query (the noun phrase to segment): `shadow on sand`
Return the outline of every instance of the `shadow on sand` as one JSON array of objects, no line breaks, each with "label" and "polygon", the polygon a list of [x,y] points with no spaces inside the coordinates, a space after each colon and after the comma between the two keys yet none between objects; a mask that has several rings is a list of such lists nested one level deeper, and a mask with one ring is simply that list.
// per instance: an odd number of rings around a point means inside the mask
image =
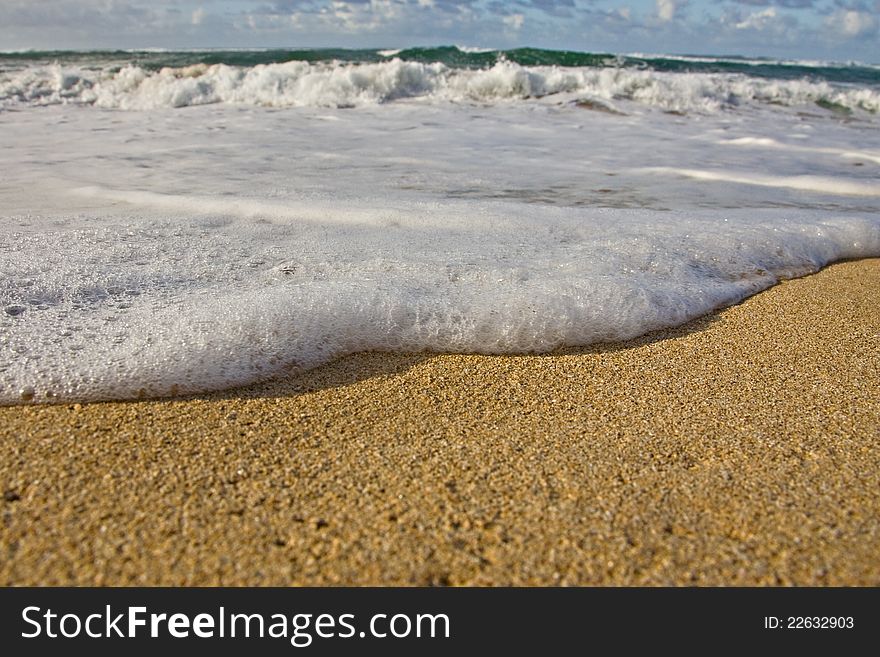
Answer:
[{"label": "shadow on sand", "polygon": [[[399,353],[369,351],[342,356],[319,367],[239,388],[185,397],[180,399],[224,400],[241,399],[263,399],[296,396],[317,391],[347,386],[377,377],[387,377],[402,374],[430,360],[448,355],[435,352]],[[562,347],[551,352],[482,356],[489,358],[509,359],[526,357],[533,358],[544,358],[564,356],[592,355],[637,349],[661,341],[680,338],[706,330],[717,321],[723,309],[719,309],[679,326],[656,330],[639,337],[625,341],[601,343],[580,347]]]}]

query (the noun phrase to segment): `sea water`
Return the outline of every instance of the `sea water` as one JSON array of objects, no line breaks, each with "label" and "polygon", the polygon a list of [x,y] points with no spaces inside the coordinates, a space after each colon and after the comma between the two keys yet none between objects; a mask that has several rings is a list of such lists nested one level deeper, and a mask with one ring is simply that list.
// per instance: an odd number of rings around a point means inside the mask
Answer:
[{"label": "sea water", "polygon": [[631,338],[655,329],[674,326],[842,258],[880,256],[880,69],[869,65],[751,59],[626,56],[523,50],[504,52],[441,48],[398,51],[261,51],[18,53],[0,54],[0,403],[138,398],[206,392],[263,380],[361,350],[520,353]]}]

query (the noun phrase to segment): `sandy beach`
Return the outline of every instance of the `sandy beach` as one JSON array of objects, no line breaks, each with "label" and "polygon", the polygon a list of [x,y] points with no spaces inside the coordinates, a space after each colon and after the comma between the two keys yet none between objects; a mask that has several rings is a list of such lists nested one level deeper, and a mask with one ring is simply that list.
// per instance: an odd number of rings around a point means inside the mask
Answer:
[{"label": "sandy beach", "polygon": [[880,585],[880,259],[837,264],[813,276],[787,281],[738,305],[680,327],[631,341],[540,356],[410,355],[358,354],[280,382],[195,399],[0,408],[0,584],[21,585]]}]

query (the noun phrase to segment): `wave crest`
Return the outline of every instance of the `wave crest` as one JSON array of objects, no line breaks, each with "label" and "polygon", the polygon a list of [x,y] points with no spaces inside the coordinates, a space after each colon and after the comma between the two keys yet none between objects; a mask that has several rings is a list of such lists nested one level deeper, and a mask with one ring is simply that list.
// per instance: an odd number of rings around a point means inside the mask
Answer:
[{"label": "wave crest", "polygon": [[351,107],[417,99],[427,102],[505,103],[565,94],[609,101],[632,102],[668,111],[708,113],[755,104],[793,106],[817,104],[830,111],[880,111],[880,92],[872,87],[838,86],[808,79],[778,80],[749,77],[741,74],[665,72],[624,68],[525,66],[505,60],[483,69],[460,69],[441,64],[394,59],[379,63],[355,63],[295,61],[242,67],[219,64],[201,64],[153,71],[133,65],[99,71],[54,65],[30,67],[0,76],[0,106],[25,105],[78,104],[121,109],[151,109],[220,103],[275,107]]}]

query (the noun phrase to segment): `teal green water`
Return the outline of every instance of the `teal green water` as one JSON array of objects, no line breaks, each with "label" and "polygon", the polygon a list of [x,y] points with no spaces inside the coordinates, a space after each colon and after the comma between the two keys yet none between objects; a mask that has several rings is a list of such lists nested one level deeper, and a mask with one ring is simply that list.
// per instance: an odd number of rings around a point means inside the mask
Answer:
[{"label": "teal green water", "polygon": [[683,73],[734,73],[769,79],[806,79],[836,83],[880,86],[880,66],[852,63],[782,61],[766,58],[720,57],[639,56],[530,48],[479,51],[463,50],[453,46],[408,48],[398,51],[371,49],[337,49],[198,50],[186,51],[32,51],[0,54],[0,69],[32,62],[54,62],[101,67],[131,63],[151,70],[200,64],[224,64],[243,67],[291,61],[381,62],[396,58],[403,60],[430,63],[438,62],[454,68],[487,68],[504,59],[526,66],[594,67],[619,67]]}]

